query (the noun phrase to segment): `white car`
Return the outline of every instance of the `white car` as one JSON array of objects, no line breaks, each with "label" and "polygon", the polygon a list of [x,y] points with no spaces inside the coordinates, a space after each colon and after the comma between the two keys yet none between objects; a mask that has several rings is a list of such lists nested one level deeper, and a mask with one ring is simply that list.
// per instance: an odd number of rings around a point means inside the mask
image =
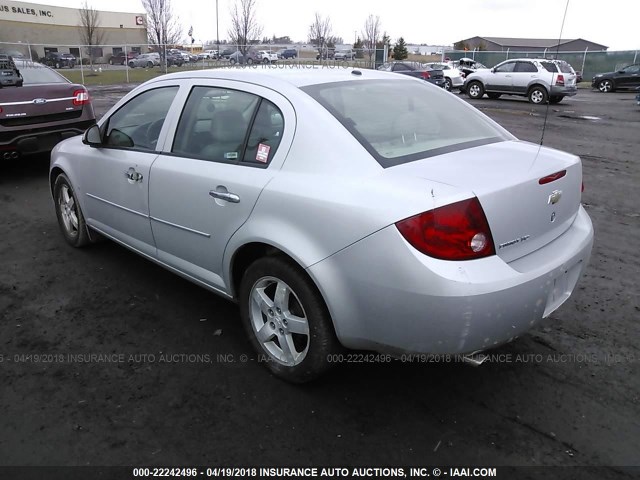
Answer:
[{"label": "white car", "polygon": [[421,79],[373,70],[304,68],[195,70],[156,77],[128,93],[82,136],[63,140],[52,151],[49,183],[62,236],[73,247],[89,245],[100,234],[191,281],[239,304],[240,319],[254,348],[274,374],[293,382],[308,381],[341,360],[341,347],[379,352],[387,359],[407,353],[464,354],[486,350],[519,337],[551,314],[569,298],[588,262],[593,242],[593,226],[581,203],[582,165],[575,155],[521,141],[461,99]]},{"label": "white car", "polygon": [[439,61],[434,63],[427,63],[426,65],[434,69],[442,70],[445,78],[445,84],[444,88],[449,91],[457,89],[462,91],[464,83],[465,74],[450,62],[440,63]]},{"label": "white car", "polygon": [[268,51],[262,50],[264,51],[259,51],[257,54],[258,59],[264,63],[268,63],[275,62],[278,60],[278,54],[275,52]]}]

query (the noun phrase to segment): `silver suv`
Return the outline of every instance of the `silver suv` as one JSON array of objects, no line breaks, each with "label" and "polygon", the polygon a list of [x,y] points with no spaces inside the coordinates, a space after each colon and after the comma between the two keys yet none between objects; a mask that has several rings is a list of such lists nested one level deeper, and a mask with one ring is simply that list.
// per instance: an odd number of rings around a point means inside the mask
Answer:
[{"label": "silver suv", "polygon": [[502,94],[525,96],[533,104],[558,103],[566,96],[572,96],[577,93],[576,74],[572,67],[565,61],[559,60],[521,58],[507,60],[490,69],[477,70],[465,79],[464,88],[470,98],[479,99],[486,93],[491,99],[498,99]]}]

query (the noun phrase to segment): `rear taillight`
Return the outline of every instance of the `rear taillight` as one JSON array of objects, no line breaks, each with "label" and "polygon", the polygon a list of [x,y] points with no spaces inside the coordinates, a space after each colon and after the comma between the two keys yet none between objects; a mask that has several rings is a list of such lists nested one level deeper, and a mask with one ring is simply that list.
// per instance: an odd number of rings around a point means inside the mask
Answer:
[{"label": "rear taillight", "polygon": [[90,103],[90,99],[88,91],[85,89],[78,89],[73,92],[73,105],[76,106],[84,105]]},{"label": "rear taillight", "polygon": [[564,76],[562,74],[558,74],[556,80],[556,85],[559,86],[564,86],[565,84]]},{"label": "rear taillight", "polygon": [[423,71],[425,72],[421,72],[421,75],[424,80],[427,80],[431,78],[431,76],[429,72]]},{"label": "rear taillight", "polygon": [[419,214],[396,223],[396,226],[405,239],[415,248],[421,252],[432,257],[445,260],[468,260],[481,258],[495,254],[495,249],[490,229],[482,207],[478,199],[474,197],[469,199],[441,207]]},{"label": "rear taillight", "polygon": [[550,183],[564,177],[566,174],[566,170],[562,170],[562,171],[557,172],[547,176],[539,179],[539,184],[542,185]]}]

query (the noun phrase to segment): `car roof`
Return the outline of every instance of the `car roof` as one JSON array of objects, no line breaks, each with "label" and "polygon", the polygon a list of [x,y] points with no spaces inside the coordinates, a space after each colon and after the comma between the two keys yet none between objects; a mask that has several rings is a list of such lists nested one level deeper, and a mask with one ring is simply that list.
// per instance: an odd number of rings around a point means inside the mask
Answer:
[{"label": "car roof", "polygon": [[[324,68],[320,66],[313,66],[313,68],[299,67],[256,66],[248,68],[238,67],[191,71],[174,73],[158,77],[150,82],[174,78],[218,79],[235,80],[254,83],[270,87],[276,87],[281,84],[286,83],[298,87],[327,83],[376,79],[387,79],[391,78],[395,81],[413,81],[410,77],[405,78],[401,76],[369,69],[335,68]],[[354,70],[361,74],[353,74]]]}]

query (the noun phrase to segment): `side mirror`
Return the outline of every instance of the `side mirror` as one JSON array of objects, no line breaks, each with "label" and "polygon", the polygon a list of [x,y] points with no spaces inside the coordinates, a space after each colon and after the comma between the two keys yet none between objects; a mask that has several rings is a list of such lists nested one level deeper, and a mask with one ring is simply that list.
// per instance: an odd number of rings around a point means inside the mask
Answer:
[{"label": "side mirror", "polygon": [[622,70],[620,70],[616,73],[623,74],[627,73],[626,72]]},{"label": "side mirror", "polygon": [[86,130],[83,136],[82,140],[84,144],[94,147],[101,146],[102,142],[101,134],[98,125],[94,125]]},{"label": "side mirror", "polygon": [[491,73],[495,73],[496,70],[495,67],[491,69]]}]

